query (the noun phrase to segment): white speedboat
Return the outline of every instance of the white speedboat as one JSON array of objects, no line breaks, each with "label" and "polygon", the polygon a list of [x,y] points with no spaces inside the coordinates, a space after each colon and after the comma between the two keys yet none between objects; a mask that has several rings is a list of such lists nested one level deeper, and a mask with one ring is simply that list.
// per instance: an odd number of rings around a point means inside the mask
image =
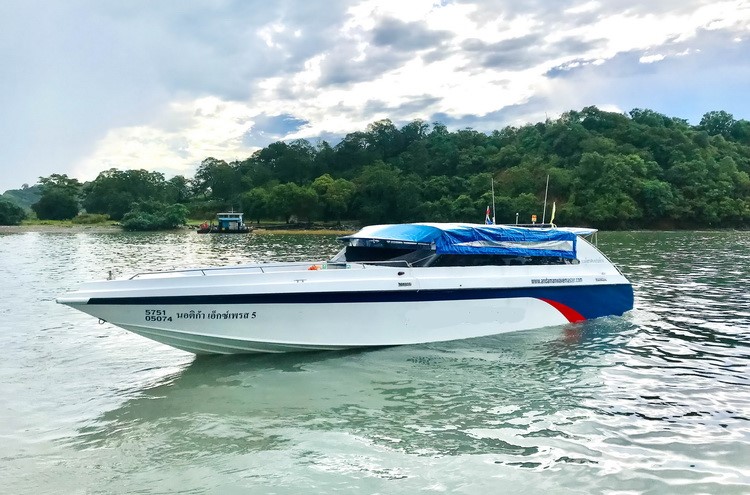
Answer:
[{"label": "white speedboat", "polygon": [[120,280],[88,282],[56,301],[153,340],[196,354],[216,354],[324,350],[412,344],[469,338],[549,326],[556,326],[604,316],[621,315],[633,307],[632,285],[598,249],[582,237],[597,232],[593,229],[537,228],[487,225],[426,223],[370,226],[340,239],[345,246],[333,259],[323,262],[261,264],[142,273]]}]

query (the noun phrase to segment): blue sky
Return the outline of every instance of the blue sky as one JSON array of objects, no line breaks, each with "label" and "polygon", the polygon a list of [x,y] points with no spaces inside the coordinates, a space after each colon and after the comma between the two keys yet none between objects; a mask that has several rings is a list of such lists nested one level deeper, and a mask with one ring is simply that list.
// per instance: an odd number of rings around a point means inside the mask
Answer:
[{"label": "blue sky", "polygon": [[0,191],[35,183],[39,177],[61,172],[84,181],[94,179],[101,170],[138,168],[191,176],[203,158],[241,159],[275,140],[340,136],[387,117],[399,125],[414,119],[439,120],[452,129],[468,127],[483,131],[544,120],[594,104],[604,110],[627,112],[634,108],[647,108],[697,124],[705,112],[724,109],[736,117],[750,120],[750,1],[649,0],[405,1],[280,1],[216,0],[212,1],[6,0],[0,4]]}]

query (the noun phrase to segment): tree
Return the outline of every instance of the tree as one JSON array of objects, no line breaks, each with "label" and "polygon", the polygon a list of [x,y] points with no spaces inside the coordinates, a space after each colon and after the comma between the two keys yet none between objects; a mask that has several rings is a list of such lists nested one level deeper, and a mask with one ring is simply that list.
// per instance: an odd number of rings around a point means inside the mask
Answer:
[{"label": "tree", "polygon": [[334,179],[328,174],[324,174],[313,181],[312,186],[318,196],[320,205],[322,206],[322,215],[324,220],[335,219],[339,221],[347,216],[353,196],[354,197],[356,190],[355,184],[344,179]]},{"label": "tree", "polygon": [[281,216],[288,223],[294,215],[300,219],[304,219],[308,221],[315,217],[318,207],[318,198],[314,190],[309,186],[305,187],[292,183],[275,185],[270,192],[268,204],[268,210],[276,216]]},{"label": "tree", "polygon": [[721,135],[726,138],[730,137],[735,121],[733,115],[728,113],[725,111],[712,111],[704,114],[699,124],[699,128],[707,131],[711,135]]},{"label": "tree", "polygon": [[122,171],[114,168],[100,173],[95,180],[85,185],[82,191],[83,205],[87,212],[94,213],[106,214],[115,220],[120,220],[137,203],[143,201],[157,201],[162,202],[167,199],[167,185],[162,173],[143,170],[130,170]]},{"label": "tree", "polygon": [[261,187],[266,185],[273,180],[273,174],[266,163],[261,158],[261,154],[263,150],[258,150],[245,160],[241,161],[237,164],[237,169],[241,177],[242,188],[246,188]]},{"label": "tree", "polygon": [[368,223],[393,223],[401,217],[402,205],[399,204],[401,186],[400,170],[379,161],[364,168],[355,181],[357,186],[356,209],[358,217]]},{"label": "tree", "polygon": [[428,201],[436,201],[444,197],[450,196],[454,191],[453,186],[454,180],[447,176],[440,175],[431,177],[422,183],[422,197]]},{"label": "tree", "polygon": [[32,204],[36,203],[41,198],[42,190],[42,186],[38,184],[31,186],[24,184],[21,189],[9,190],[6,191],[0,196],[12,202],[18,206],[26,210],[29,210]]},{"label": "tree", "polygon": [[330,171],[332,174],[346,178],[352,178],[364,166],[372,163],[375,159],[375,155],[372,149],[368,145],[368,136],[362,132],[355,132],[346,135],[343,140],[334,147],[334,153],[332,162],[330,164]]},{"label": "tree", "polygon": [[675,196],[669,183],[655,179],[650,179],[642,182],[639,196],[641,205],[644,213],[644,217],[650,221],[657,221],[670,216],[675,207]]},{"label": "tree", "polygon": [[26,213],[23,208],[22,208],[11,201],[4,198],[0,197],[0,225],[19,225],[26,217]]},{"label": "tree", "polygon": [[495,180],[495,185],[496,191],[506,194],[512,197],[524,193],[537,192],[536,181],[538,175],[535,170],[530,170],[529,164],[524,164],[518,166],[510,167],[499,174]]},{"label": "tree", "polygon": [[582,108],[580,115],[583,127],[593,132],[609,135],[619,131],[622,133],[630,125],[630,121],[626,115],[619,113],[603,111],[594,106]]},{"label": "tree", "polygon": [[444,175],[455,176],[455,173],[459,158],[459,150],[453,135],[448,131],[446,126],[438,122],[434,122],[432,130],[428,135],[426,141],[426,146],[428,151],[429,161],[424,168],[427,175]]},{"label": "tree", "polygon": [[538,197],[531,193],[522,193],[512,200],[512,204],[511,211],[519,214],[519,223],[525,224],[532,223],[532,215],[536,215],[537,217],[536,223],[541,223],[543,216],[543,201],[540,201]]},{"label": "tree", "polygon": [[54,189],[62,191],[72,196],[77,196],[80,190],[81,184],[76,178],[70,178],[65,174],[53,174],[48,177],[40,177],[39,180],[43,192]]},{"label": "tree", "polygon": [[451,212],[450,216],[452,221],[463,222],[471,222],[473,221],[479,223],[479,217],[482,211],[481,207],[467,195],[464,194],[457,197],[453,202],[451,206]]},{"label": "tree", "polygon": [[73,218],[78,214],[79,208],[77,199],[63,189],[52,188],[44,192],[39,201],[31,206],[39,219],[44,220],[68,220]]},{"label": "tree", "polygon": [[179,204],[167,205],[161,202],[155,201],[144,201],[136,204],[132,210],[125,214],[122,220],[122,226],[125,230],[134,231],[146,231],[175,229],[185,225],[188,211],[186,206]]},{"label": "tree", "polygon": [[423,201],[417,208],[420,218],[436,222],[447,222],[453,220],[453,200],[452,200],[446,196],[444,196],[435,201]]},{"label": "tree", "polygon": [[284,182],[293,182],[301,185],[312,178],[315,149],[307,140],[296,140],[289,143],[279,141],[271,144],[254,155],[254,160],[269,172],[271,178]]},{"label": "tree", "polygon": [[194,180],[194,192],[213,199],[217,199],[225,201],[232,201],[235,196],[242,190],[242,176],[239,170],[238,166],[231,166],[224,161],[209,157],[202,161],[196,173]]},{"label": "tree", "polygon": [[384,119],[370,124],[367,128],[366,139],[367,145],[377,159],[386,160],[399,154],[404,149],[402,134],[389,119]]},{"label": "tree", "polygon": [[634,199],[640,194],[642,180],[647,174],[649,166],[640,156],[615,154],[605,155],[595,152],[583,154],[578,172],[577,191],[576,201],[586,218],[604,227],[613,228],[622,228],[641,218],[644,213]]},{"label": "tree", "polygon": [[243,210],[248,218],[255,219],[259,224],[262,217],[272,216],[269,207],[270,196],[268,190],[261,188],[253,188],[241,196],[240,202]]},{"label": "tree", "polygon": [[63,174],[52,174],[50,177],[39,177],[42,194],[38,202],[31,206],[39,219],[46,220],[65,220],[74,218],[79,212],[78,196],[81,185],[77,179],[70,178]]},{"label": "tree", "polygon": [[633,122],[651,127],[666,127],[670,121],[669,117],[649,109],[644,109],[636,108],[628,112]]},{"label": "tree", "polygon": [[427,132],[429,129],[429,124],[422,120],[418,119],[410,122],[401,128],[400,132],[404,147],[409,147],[412,143],[424,140],[427,136]]},{"label": "tree", "polygon": [[190,185],[190,181],[180,174],[166,181],[165,194],[165,201],[169,203],[185,203],[191,198]]},{"label": "tree", "polygon": [[[108,170],[82,188],[83,207],[91,213],[105,213],[118,220],[137,202],[152,200],[167,204],[186,203],[193,214],[213,216],[217,211],[241,204],[249,218],[349,219],[365,223],[466,220],[481,221],[485,207],[491,203],[489,184],[494,177],[498,222],[528,221],[532,213],[541,217],[545,180],[549,175],[549,203],[557,202],[557,222],[563,225],[574,222],[601,228],[646,227],[748,227],[750,220],[750,123],[723,111],[705,113],[699,126],[646,109],[632,109],[628,115],[590,107],[564,112],[559,119],[500,129],[487,134],[469,128],[450,132],[444,124],[416,120],[398,128],[388,119],[372,122],[365,131],[348,133],[335,147],[323,140],[314,145],[304,140],[272,143],[243,160],[229,163],[211,157],[204,160],[192,180],[178,176],[166,182],[159,172]],[[43,179],[38,188],[54,189],[75,196],[76,182],[60,174]],[[6,192],[6,197],[25,198],[21,206],[34,204],[32,189]]]},{"label": "tree", "polygon": [[737,141],[746,145],[750,145],[750,121],[744,120],[738,120],[732,125],[731,132],[731,136]]}]

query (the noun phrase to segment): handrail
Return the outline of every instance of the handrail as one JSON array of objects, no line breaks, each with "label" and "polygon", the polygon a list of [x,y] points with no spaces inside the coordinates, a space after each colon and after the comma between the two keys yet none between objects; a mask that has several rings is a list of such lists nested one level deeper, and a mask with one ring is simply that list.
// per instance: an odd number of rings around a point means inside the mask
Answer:
[{"label": "handrail", "polygon": [[139,272],[131,276],[128,280],[132,280],[142,276],[149,275],[153,275],[175,273],[198,272],[203,273],[203,269],[194,268],[192,269],[171,270],[157,271],[153,271]]},{"label": "handrail", "polygon": [[199,273],[203,276],[208,276],[210,272],[234,270],[256,270],[261,273],[270,273],[279,268],[292,267],[304,267],[312,265],[320,265],[325,264],[329,266],[343,265],[347,266],[354,264],[364,265],[391,266],[412,268],[413,264],[405,260],[385,260],[383,261],[359,261],[337,262],[300,262],[278,263],[269,263],[263,266],[263,264],[253,265],[243,265],[223,267],[193,268],[157,271],[148,271],[136,273],[129,278],[129,281],[143,276],[187,273]]},{"label": "handrail", "polygon": [[[261,273],[266,273],[262,264],[256,265],[242,265],[222,267],[191,268],[171,270],[151,271],[139,272],[130,277],[129,280],[132,280],[141,276],[150,275],[157,275],[181,273],[199,272],[204,276],[209,275],[205,272],[235,270],[257,270]],[[268,263],[269,266],[264,268],[280,268],[296,266],[305,266],[310,264],[310,262],[292,262],[288,263]]]},{"label": "handrail", "polygon": [[401,265],[411,268],[412,264],[405,260],[385,260],[383,261],[364,261],[348,262],[351,263],[357,263],[365,265],[373,265],[394,266],[399,266]]}]

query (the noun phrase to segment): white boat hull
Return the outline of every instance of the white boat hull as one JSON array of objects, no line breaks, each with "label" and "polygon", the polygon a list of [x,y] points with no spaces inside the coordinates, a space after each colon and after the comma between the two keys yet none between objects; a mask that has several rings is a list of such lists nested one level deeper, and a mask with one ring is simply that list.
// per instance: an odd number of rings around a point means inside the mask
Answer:
[{"label": "white boat hull", "polygon": [[327,350],[415,344],[477,337],[564,324],[609,315],[620,315],[633,307],[632,286],[604,256],[589,244],[581,240],[579,264],[540,266],[502,266],[403,268],[353,263],[321,270],[325,264],[298,263],[241,266],[228,268],[190,270],[139,275],[127,280],[91,282],[61,297],[57,301],[150,339],[196,354],[217,354]]},{"label": "white boat hull", "polygon": [[[347,303],[315,304],[206,305],[146,306],[84,305],[76,308],[137,334],[168,345],[197,354],[216,353],[221,354],[238,353],[322,350],[413,344],[475,337],[569,323],[568,319],[551,305],[539,299],[523,297],[486,300]],[[224,319],[226,315],[251,315],[246,318]],[[192,310],[195,319],[180,318],[176,315],[190,315]],[[158,316],[150,316],[155,312],[164,312]]]}]

